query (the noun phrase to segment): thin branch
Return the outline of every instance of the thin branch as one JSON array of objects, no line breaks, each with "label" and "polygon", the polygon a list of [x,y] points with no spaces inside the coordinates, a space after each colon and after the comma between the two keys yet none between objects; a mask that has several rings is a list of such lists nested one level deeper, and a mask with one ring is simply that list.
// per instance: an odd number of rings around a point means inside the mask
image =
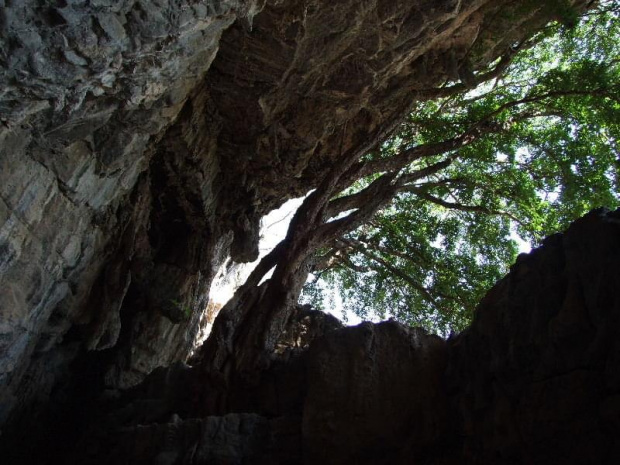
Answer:
[{"label": "thin branch", "polygon": [[472,89],[485,82],[502,76],[512,62],[516,53],[524,48],[526,43],[524,42],[507,51],[500,59],[495,67],[488,72],[475,75],[471,83],[467,84],[461,82],[450,86],[437,89],[429,89],[416,92],[419,100],[427,100],[445,97],[449,97],[463,92]]},{"label": "thin branch", "polygon": [[399,190],[408,185],[408,184],[427,177],[437,173],[443,170],[452,164],[455,159],[459,157],[455,154],[439,162],[433,164],[422,169],[409,173],[403,174],[399,179]]},{"label": "thin branch", "polygon": [[407,186],[403,191],[410,192],[426,200],[448,209],[457,210],[467,212],[476,212],[491,215],[498,215],[507,217],[521,225],[523,225],[522,221],[517,218],[509,212],[489,209],[485,207],[477,205],[466,205],[458,203],[449,202],[434,196],[414,186]]},{"label": "thin branch", "polygon": [[383,259],[373,254],[364,248],[362,247],[357,247],[353,246],[355,250],[364,255],[368,258],[374,261],[386,269],[394,275],[402,279],[415,289],[420,292],[424,299],[428,301],[434,307],[439,311],[442,311],[435,299],[428,289],[427,289],[410,276]]},{"label": "thin branch", "polygon": [[[421,260],[414,259],[411,255],[389,248],[377,243],[373,243],[365,241],[354,239],[347,239],[348,242],[353,242],[356,246],[361,247],[370,248],[382,253],[394,256],[405,260],[417,265],[424,265]],[[420,253],[416,253],[417,257],[425,261],[424,257]]]},{"label": "thin branch", "polygon": [[[597,95],[606,97],[610,97],[606,89],[584,90],[564,90],[550,91],[542,94],[525,97],[521,99],[505,103],[501,105],[495,110],[489,113],[474,123],[472,127],[481,126],[487,123],[496,116],[505,110],[511,108],[521,105],[531,103],[536,103],[551,98],[584,95]],[[527,118],[528,113],[524,112],[524,118]],[[535,116],[530,114],[529,118]]]},{"label": "thin branch", "polygon": [[366,162],[359,169],[358,173],[359,177],[367,176],[376,173],[386,171],[397,171],[417,160],[453,151],[466,145],[472,142],[474,138],[472,133],[466,132],[460,136],[436,143],[420,145],[406,150],[388,158]]},{"label": "thin branch", "polygon": [[413,185],[422,189],[430,189],[436,187],[454,185],[452,184],[461,185],[465,185],[470,184],[470,181],[465,178],[443,178],[445,179],[440,179],[436,181],[431,181],[425,182],[418,184]]}]

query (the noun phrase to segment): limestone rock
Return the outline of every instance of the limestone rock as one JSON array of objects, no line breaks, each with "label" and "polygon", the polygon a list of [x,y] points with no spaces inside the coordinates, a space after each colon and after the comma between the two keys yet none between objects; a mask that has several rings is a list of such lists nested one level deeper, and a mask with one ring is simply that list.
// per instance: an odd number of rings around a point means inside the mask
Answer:
[{"label": "limestone rock", "polygon": [[620,209],[613,212],[598,210],[575,222],[565,233],[547,238],[541,247],[526,255],[521,255],[509,274],[490,291],[478,307],[472,326],[451,342],[451,358],[448,376],[462,420],[464,452],[472,464],[497,463],[531,464],[538,463],[585,464],[589,463],[612,464],[620,458],[617,402],[620,385],[620,340],[618,331],[620,320],[620,273],[617,265],[620,258]]},{"label": "limestone rock", "polygon": [[[73,463],[268,464],[382,464],[501,465],[557,463],[572,465],[617,464],[620,420],[620,343],[619,330],[620,306],[618,261],[620,257],[620,210],[611,212],[595,211],[574,223],[565,233],[549,237],[540,248],[520,257],[509,274],[489,292],[478,308],[473,326],[447,341],[392,321],[337,329],[317,313],[298,307],[276,356],[280,361],[253,380],[227,386],[218,394],[229,399],[216,405],[221,411],[215,415],[204,400],[220,388],[215,379],[205,380],[199,359],[193,368],[179,366],[156,371],[147,382],[95,421],[74,453]],[[291,343],[299,333],[315,335],[308,345]]]},{"label": "limestone rock", "polygon": [[[426,447],[436,444],[446,432],[447,416],[447,404],[442,379],[447,359],[447,345],[440,337],[430,335],[418,328],[406,328],[395,322],[390,321],[377,324],[364,323],[355,327],[332,332],[323,339],[317,340],[311,349],[308,372],[308,389],[303,412],[303,440],[304,464],[389,464],[414,462]],[[405,451],[410,455],[403,457]]]},{"label": "limestone rock", "polygon": [[119,431],[115,441],[104,450],[98,449],[96,445],[88,449],[89,455],[76,457],[77,462],[90,465],[106,464],[110,463],[140,465],[168,465],[213,464],[242,465],[242,464],[299,463],[299,422],[294,419],[282,418],[268,419],[255,414],[236,414],[232,413],[221,417],[209,417],[202,419],[181,420],[178,416],[171,416],[170,422],[150,425],[129,427]]},{"label": "limestone rock", "polygon": [[[180,2],[123,1],[63,2],[41,8],[37,2],[3,2],[0,9],[2,62],[0,69],[0,276],[3,291],[0,296],[0,424],[5,422],[16,401],[24,406],[33,400],[24,398],[24,392],[37,393],[23,386],[41,377],[31,369],[57,357],[49,351],[63,352],[63,340],[79,337],[87,350],[114,347],[131,318],[120,316],[130,285],[145,285],[147,268],[132,274],[131,264],[144,249],[152,199],[145,173],[153,150],[148,149],[177,117],[190,92],[202,80],[217,51],[221,33],[239,17],[259,11],[252,2],[230,1]],[[168,352],[155,357],[134,346],[135,360],[113,367],[119,374],[110,378],[118,385],[136,383],[154,367],[183,357],[190,349],[195,317],[176,325],[163,317],[142,315],[136,325],[149,325],[140,345],[154,345],[163,335],[178,339]],[[197,294],[209,285],[197,279],[195,270],[191,277]],[[184,305],[201,306],[198,297],[190,293]],[[46,393],[56,382],[52,375],[39,390]]]},{"label": "limestone rock", "polygon": [[[394,127],[415,101],[432,97],[451,76],[449,59],[469,60],[474,71],[483,69],[551,19],[536,2],[471,0],[457,1],[329,0],[153,0],[37,2],[26,0],[0,2],[0,411],[0,426],[27,432],[56,417],[67,392],[125,388],[137,385],[154,369],[187,359],[192,348],[215,272],[230,253],[236,260],[249,260],[257,255],[259,219],[268,211],[313,189],[339,156],[369,150]],[[303,356],[294,357],[296,370],[303,370]]]}]

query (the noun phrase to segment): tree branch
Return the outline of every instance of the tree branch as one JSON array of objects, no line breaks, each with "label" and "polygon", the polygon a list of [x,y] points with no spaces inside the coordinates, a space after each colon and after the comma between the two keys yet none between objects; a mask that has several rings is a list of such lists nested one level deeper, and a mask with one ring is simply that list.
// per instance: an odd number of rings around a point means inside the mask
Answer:
[{"label": "tree branch", "polygon": [[377,180],[378,182],[374,188],[375,195],[368,198],[366,203],[362,205],[355,211],[344,217],[324,224],[316,229],[316,235],[315,244],[319,246],[327,243],[354,229],[370,219],[377,211],[391,200],[398,190],[398,185],[393,183],[396,173],[388,173]]},{"label": "tree branch", "polygon": [[349,195],[337,198],[330,201],[326,209],[325,217],[328,219],[333,217],[345,211],[359,208],[371,201],[374,196],[381,195],[382,190],[388,185],[395,176],[392,174],[387,174],[378,178],[365,188],[359,192]]},{"label": "tree branch", "polygon": [[441,310],[435,299],[428,289],[427,289],[410,276],[383,259],[371,253],[363,247],[357,247],[353,246],[353,248],[370,259],[374,261],[389,271],[389,272],[407,282],[410,286],[419,291],[423,298],[439,311]]},{"label": "tree branch", "polygon": [[404,191],[410,192],[426,200],[448,209],[457,210],[467,212],[475,212],[493,215],[505,216],[522,225],[523,223],[511,213],[503,211],[488,209],[488,208],[476,205],[466,205],[458,203],[449,202],[434,196],[415,186],[407,186]]}]

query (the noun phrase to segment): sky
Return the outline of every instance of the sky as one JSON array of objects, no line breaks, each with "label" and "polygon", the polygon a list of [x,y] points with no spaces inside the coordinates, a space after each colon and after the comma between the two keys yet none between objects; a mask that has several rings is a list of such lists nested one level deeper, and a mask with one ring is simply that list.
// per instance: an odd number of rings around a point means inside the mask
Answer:
[{"label": "sky", "polygon": [[[224,305],[233,295],[235,291],[245,280],[263,256],[270,252],[285,236],[290,222],[295,212],[305,199],[303,198],[289,200],[278,209],[271,212],[262,219],[261,224],[259,251],[259,258],[252,263],[231,265],[230,260],[224,263],[214,279],[210,293],[212,301]],[[333,293],[329,302],[325,302],[324,310],[343,321],[342,307],[342,300],[338,293]],[[511,237],[518,243],[520,253],[527,253],[531,251],[531,246],[528,242],[524,241],[513,231]],[[362,322],[361,318],[351,312],[347,312],[345,325],[353,326]],[[269,273],[265,278],[269,278]]]},{"label": "sky", "polygon": [[[259,250],[259,258],[251,263],[241,264],[231,267],[229,261],[224,263],[214,279],[210,293],[212,301],[224,305],[233,295],[235,291],[245,280],[263,256],[270,252],[285,236],[290,222],[295,212],[303,202],[304,198],[288,200],[283,206],[267,215],[262,219],[261,226]],[[325,310],[342,321],[342,300],[336,293],[333,297],[334,308],[330,305],[325,305]],[[348,311],[346,325],[356,325],[363,322],[358,316]],[[269,278],[269,273],[265,278]]]}]

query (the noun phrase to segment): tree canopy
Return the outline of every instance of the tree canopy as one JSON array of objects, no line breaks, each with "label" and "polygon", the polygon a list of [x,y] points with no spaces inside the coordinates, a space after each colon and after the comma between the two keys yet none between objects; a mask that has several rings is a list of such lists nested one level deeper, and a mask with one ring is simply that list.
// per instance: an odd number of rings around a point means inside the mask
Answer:
[{"label": "tree canopy", "polygon": [[[416,91],[415,105],[405,122],[381,125],[365,145],[342,149],[293,216],[284,240],[261,259],[246,281],[222,309],[203,350],[206,365],[227,376],[245,375],[270,364],[270,356],[287,324],[310,272],[316,277],[306,287],[305,298],[321,304],[317,276],[340,291],[346,307],[361,315],[389,316],[443,334],[465,327],[479,298],[509,266],[518,251],[511,237],[513,232],[533,241],[559,230],[594,206],[618,204],[620,100],[618,50],[619,6],[603,1],[576,22],[570,14],[555,15],[561,24],[548,27],[537,35],[505,48],[499,59],[474,73],[467,62],[459,62],[446,85]],[[449,50],[442,58],[452,59]]]},{"label": "tree canopy", "polygon": [[[339,292],[345,308],[361,316],[391,317],[442,333],[461,329],[469,322],[474,308],[484,293],[503,275],[518,253],[516,235],[535,245],[545,236],[563,230],[570,222],[595,207],[618,205],[620,176],[620,6],[604,1],[579,20],[551,25],[530,40],[514,45],[514,52],[464,82],[447,82],[437,95],[417,104],[405,122],[379,148],[373,148],[347,170],[348,175],[332,193],[325,226],[343,225],[321,243],[312,265],[314,275],[304,289],[304,299],[320,306],[327,288]],[[374,212],[352,222],[351,217],[370,210],[369,204],[379,204]]]}]

